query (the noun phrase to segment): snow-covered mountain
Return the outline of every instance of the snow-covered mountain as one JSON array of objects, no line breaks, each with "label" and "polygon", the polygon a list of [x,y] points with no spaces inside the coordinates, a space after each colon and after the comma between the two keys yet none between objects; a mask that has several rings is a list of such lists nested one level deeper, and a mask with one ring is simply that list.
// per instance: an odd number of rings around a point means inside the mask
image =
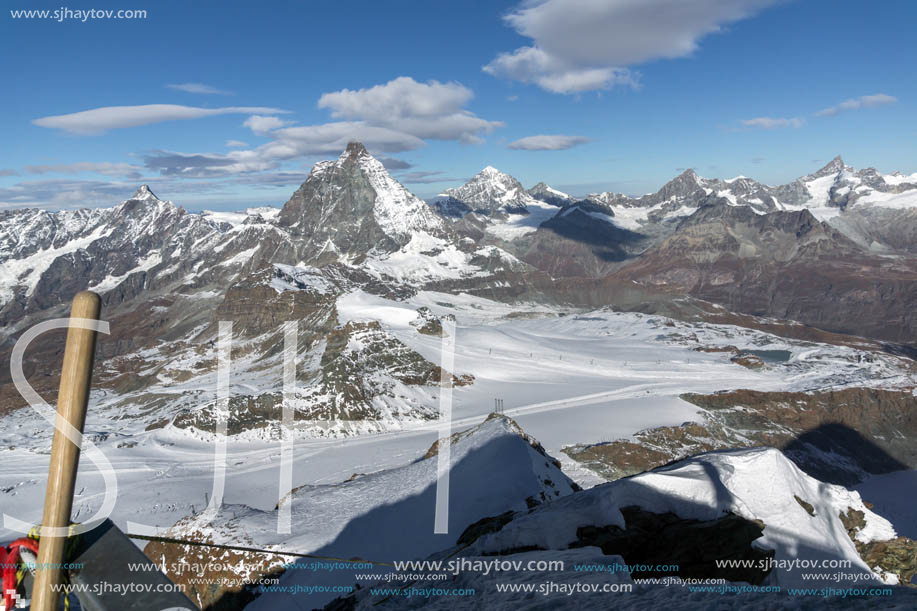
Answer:
[{"label": "snow-covered mountain", "polygon": [[538,200],[561,207],[571,202],[574,198],[568,194],[553,188],[543,182],[539,182],[534,186],[526,191],[528,194]]},{"label": "snow-covered mountain", "polygon": [[[804,205],[810,208],[827,207],[846,208],[858,204],[870,204],[891,208],[912,207],[917,206],[917,173],[907,176],[897,172],[890,174],[883,174],[872,168],[857,170],[845,163],[841,157],[837,156],[825,166],[816,172],[801,178],[790,185],[802,185],[802,198],[787,197],[783,204],[796,205]],[[794,190],[785,185],[776,189]]]},{"label": "snow-covered mountain", "polygon": [[490,239],[501,243],[509,243],[533,234],[547,221],[557,214],[557,204],[531,196],[515,178],[489,165],[462,186],[448,189],[432,205],[442,217],[449,220],[454,230],[463,236],[475,240]]},{"label": "snow-covered mountain", "polygon": [[[490,277],[522,272],[531,268],[496,245],[462,241],[430,207],[395,181],[361,144],[352,144],[337,160],[321,162],[282,208],[259,208],[237,213],[192,213],[156,197],[147,186],[113,208],[50,213],[31,209],[0,214],[0,333],[0,347],[7,355],[19,331],[35,321],[64,312],[71,295],[87,287],[100,293],[113,332],[106,346],[106,370],[97,374],[96,385],[114,390],[124,411],[153,427],[174,426],[204,437],[212,429],[213,399],[200,400],[198,389],[214,376],[213,343],[217,338],[217,320],[232,321],[235,340],[250,357],[234,366],[257,380],[279,362],[275,347],[283,341],[281,322],[294,315],[300,322],[300,352],[311,365],[299,374],[302,383],[296,410],[300,417],[319,424],[308,428],[318,436],[396,429],[401,422],[435,418],[432,410],[440,369],[372,323],[338,327],[336,299],[344,293],[361,288],[384,295],[404,297],[431,283],[496,282]],[[270,439],[282,396],[275,382],[243,391],[232,403],[233,434]],[[26,371],[52,367],[59,354],[54,336],[39,336],[27,355]],[[0,385],[9,382],[9,371],[0,372]],[[159,405],[157,410],[143,409],[149,400]]]},{"label": "snow-covered mountain", "polygon": [[300,253],[310,259],[346,256],[353,257],[364,256],[371,251],[391,252],[406,245],[417,235],[440,238],[446,234],[443,223],[424,201],[416,197],[389,175],[381,163],[369,154],[361,143],[351,143],[337,160],[317,163],[307,179],[284,206],[278,217],[279,224],[301,236],[307,250]]},{"label": "snow-covered mountain", "polygon": [[730,204],[750,207],[758,212],[809,209],[819,220],[831,220],[856,205],[900,210],[917,208],[917,174],[907,176],[896,172],[885,176],[873,168],[857,170],[845,164],[839,155],[817,171],[784,185],[769,186],[747,177],[741,176],[726,180],[699,177],[693,169],[689,169],[662,187],[659,191],[636,198],[611,192],[592,194],[586,198],[611,206],[620,222],[635,230],[666,220],[675,220],[690,215],[709,197],[723,198]]},{"label": "snow-covered mountain", "polygon": [[462,186],[448,189],[442,194],[450,199],[450,205],[464,205],[467,212],[485,215],[491,215],[495,213],[514,214],[527,214],[534,199],[515,178],[498,170],[491,166],[487,166],[470,180]]},{"label": "snow-covered mountain", "polygon": [[[117,290],[119,304],[143,292],[167,289],[222,292],[233,280],[273,264],[345,265],[351,274],[369,274],[381,282],[418,284],[483,277],[510,265],[518,271],[528,266],[559,271],[558,259],[582,260],[577,273],[605,274],[615,268],[595,262],[630,259],[673,232],[678,222],[717,199],[761,213],[807,208],[869,253],[914,253],[917,233],[917,175],[881,174],[872,169],[855,171],[837,158],[817,172],[781,187],[770,187],[744,177],[727,180],[701,178],[690,169],[653,194],[637,198],[610,193],[596,194],[579,203],[541,183],[532,190],[541,200],[526,192],[515,179],[489,166],[466,184],[447,191],[448,199],[430,207],[395,181],[361,145],[353,144],[337,160],[321,162],[281,210],[267,208],[236,213],[190,213],[155,196],[146,186],[120,205],[111,208],[50,213],[38,210],[0,211],[0,325],[15,329],[24,316],[58,305],[62,296],[87,287],[106,293]],[[559,198],[560,209],[543,200],[549,196]],[[465,222],[455,223],[457,207]]]},{"label": "snow-covered mountain", "polygon": [[[816,587],[846,582],[831,578],[807,579],[787,563],[794,558],[842,560],[850,561],[851,573],[873,574],[872,584],[897,583],[899,578],[880,566],[867,566],[855,545],[893,539],[898,535],[892,525],[865,505],[857,492],[821,482],[803,473],[779,451],[770,447],[703,454],[654,470],[589,489],[515,517],[496,533],[484,535],[469,550],[483,556],[520,548],[561,549],[599,544],[605,553],[619,553],[632,564],[658,564],[648,561],[655,553],[650,549],[628,546],[626,538],[603,537],[601,529],[613,533],[636,527],[628,525],[628,510],[635,507],[658,516],[673,514],[680,518],[708,523],[733,517],[759,524],[758,533],[751,533],[744,550],[739,542],[713,537],[724,557],[755,557],[757,552],[773,551],[774,569],[758,569],[759,575],[746,574],[741,581],[796,587]],[[679,563],[663,537],[653,540],[660,563],[668,552],[670,561],[687,572],[693,564],[709,563],[710,573],[717,571],[711,558],[698,550],[683,549],[685,556]],[[861,523],[853,530],[846,518],[854,512],[862,514]],[[848,585],[858,582],[860,577],[851,577]],[[590,532],[585,526],[593,526],[599,532]]]},{"label": "snow-covered mountain", "polygon": [[492,246],[482,250],[460,243],[433,210],[392,178],[362,145],[352,144],[337,160],[317,163],[309,177],[280,210],[270,208],[252,209],[239,213],[189,213],[170,202],[159,200],[145,184],[130,198],[114,208],[55,212],[26,210],[0,211],[0,325],[15,329],[24,316],[58,305],[69,295],[84,287],[106,294],[118,290],[117,304],[129,300],[139,293],[171,288],[175,292],[223,292],[233,281],[274,264],[296,265],[304,260],[316,265],[343,264],[345,273],[368,274],[383,282],[417,283],[489,274],[488,262],[512,259],[494,254]]},{"label": "snow-covered mountain", "polygon": [[131,198],[112,208],[50,213],[38,210],[7,211],[0,216],[0,261],[3,265],[0,274],[0,326],[14,326],[26,315],[55,306],[77,291],[87,288],[103,293],[118,289],[123,298],[130,298],[161,283],[184,280],[192,285],[206,258],[211,260],[207,274],[219,273],[218,263],[226,260],[221,254],[236,255],[235,248],[226,249],[224,237],[232,231],[232,226],[199,214],[191,214],[167,201],[159,200],[144,184]]},{"label": "snow-covered mountain", "polygon": [[[607,608],[607,596],[569,596],[574,583],[600,588],[615,584],[631,584],[629,589],[612,588],[617,607],[628,609],[664,608],[683,609],[712,608],[723,604],[727,588],[692,593],[685,588],[635,583],[635,579],[673,575],[686,579],[718,579],[756,585],[742,595],[742,608],[771,609],[777,596],[787,604],[794,600],[783,593],[790,588],[833,589],[879,587],[900,582],[910,571],[896,572],[887,565],[900,566],[892,553],[870,566],[861,554],[895,541],[896,532],[889,522],[871,511],[856,492],[822,483],[802,473],[776,449],[756,449],[706,454],[646,473],[569,495],[528,511],[493,517],[474,539],[430,556],[431,562],[460,556],[480,561],[496,557],[518,567],[496,575],[468,570],[456,575],[450,586],[482,593],[474,597],[438,598],[432,608],[447,608],[532,609],[547,607],[554,609]],[[403,608],[381,592],[365,586],[325,609],[352,609]],[[532,562],[563,559],[565,567],[549,574],[555,589],[530,590],[525,596],[525,584],[544,582],[522,569]],[[841,597],[824,594],[806,608],[835,608]],[[813,577],[804,567],[814,565],[847,567]],[[412,584],[416,589],[437,588],[436,580],[426,578]],[[716,563],[747,562],[745,568],[727,568]],[[655,571],[654,566],[677,564],[675,571]],[[901,591],[905,600],[917,600],[917,593]],[[263,605],[272,602],[269,594],[258,601]],[[409,608],[431,608],[426,604],[408,604]],[[495,584],[517,584],[512,590]]]},{"label": "snow-covered mountain", "polygon": [[[216,320],[230,320],[253,356],[243,367],[256,377],[276,364],[277,356],[265,357],[281,340],[279,323],[293,313],[303,321],[300,348],[312,368],[300,375],[306,389],[298,412],[396,426],[399,419],[429,418],[427,383],[407,384],[363,358],[350,373],[365,377],[364,384],[348,386],[347,393],[377,399],[349,401],[315,412],[322,397],[342,390],[328,381],[329,343],[340,320],[336,309],[339,298],[356,290],[401,299],[423,290],[477,294],[512,302],[523,299],[576,306],[660,307],[673,312],[684,308],[674,301],[690,294],[748,314],[765,314],[828,329],[908,343],[915,329],[913,240],[917,227],[917,208],[888,208],[917,192],[909,177],[851,170],[839,159],[788,187],[771,188],[744,177],[721,182],[686,171],[656,193],[637,199],[608,194],[556,206],[532,197],[514,178],[488,167],[467,184],[450,191],[454,201],[477,211],[459,218],[442,215],[402,187],[363,146],[355,143],[334,160],[319,163],[282,209],[264,208],[235,213],[189,213],[142,187],[132,197],[113,208],[57,212],[26,210],[0,212],[0,327],[6,352],[19,331],[32,322],[63,312],[68,296],[85,287],[101,292],[113,332],[106,357],[125,359],[98,383],[132,391],[133,407],[154,396],[163,407],[148,423],[172,422],[191,431],[208,412],[182,413],[193,401],[192,387],[212,374],[213,363],[199,352],[217,335]],[[272,385],[234,407],[247,422],[275,410],[280,390]],[[38,338],[26,365],[37,371],[60,356],[52,339]],[[430,365],[429,357],[410,356],[416,374]],[[371,345],[393,346],[384,328]],[[866,317],[850,317],[851,308],[870,312]],[[146,368],[131,357],[145,353]],[[791,204],[790,190],[806,203]],[[835,215],[821,222],[825,209]],[[547,185],[536,193],[554,193]]]},{"label": "snow-covered mountain", "polygon": [[[748,178],[706,179],[689,170],[641,199],[603,193],[579,201],[541,183],[528,192],[511,177],[490,167],[431,206],[404,189],[362,145],[352,144],[336,159],[319,163],[283,207],[193,214],[155,196],[147,186],[112,208],[51,213],[32,210],[0,212],[0,321],[5,359],[18,333],[31,323],[62,314],[73,291],[89,287],[101,293],[113,333],[100,341],[87,434],[110,456],[122,487],[116,518],[169,527],[175,536],[267,548],[276,554],[255,556],[227,551],[225,569],[210,578],[253,578],[281,570],[285,550],[376,561],[465,558],[532,562],[563,559],[568,568],[557,572],[459,573],[450,583],[482,593],[474,598],[396,598],[373,594],[368,587],[332,603],[335,592],[261,595],[251,609],[286,609],[330,603],[329,609],[429,607],[589,608],[597,597],[497,595],[496,583],[634,586],[634,598],[615,595],[622,608],[721,605],[722,595],[694,593],[692,600],[634,582],[645,572],[575,571],[574,565],[679,563],[685,577],[712,577],[763,585],[816,587],[784,564],[791,559],[844,560],[872,586],[910,580],[914,542],[897,535],[881,505],[835,484],[868,483],[880,473],[917,466],[913,445],[914,362],[905,357],[916,327],[915,177],[849,169],[840,159],[788,185],[773,188]],[[27,476],[52,434],[29,410],[0,371],[0,504],[27,519],[40,509],[40,480]],[[212,477],[219,321],[233,322],[226,497],[213,523],[203,525],[201,498]],[[434,442],[444,376],[452,381],[454,401],[449,535],[432,533],[439,448]],[[289,569],[280,576],[282,586],[370,585],[392,567],[324,572]],[[40,392],[51,398],[61,346],[51,335],[38,338],[27,353],[26,374]],[[277,499],[277,445],[285,405],[294,408],[294,492]],[[284,322],[296,321],[295,389],[283,389]],[[718,571],[711,558],[783,561],[770,571]],[[211,558],[204,550],[151,545],[147,552],[158,561]],[[97,509],[101,497],[91,474],[76,501],[76,519]],[[440,369],[445,320],[456,320],[454,370]],[[277,534],[278,518],[289,501],[293,534]],[[198,602],[213,601],[222,589],[194,589]],[[487,414],[496,397],[513,419]],[[773,599],[753,596],[742,601],[766,609]],[[413,587],[442,586],[422,577]]]},{"label": "snow-covered mountain", "polygon": [[[326,609],[403,608],[390,602],[391,591],[374,594],[374,589],[407,585],[389,580],[401,575],[383,560],[391,558],[437,561],[499,559],[523,568],[562,558],[565,565],[549,574],[552,583],[633,584],[633,592],[616,596],[628,609],[680,589],[635,585],[635,579],[666,576],[699,579],[716,579],[779,588],[874,587],[903,582],[912,570],[887,545],[913,545],[900,538],[890,522],[872,511],[857,492],[816,480],[802,472],[777,449],[757,448],[702,454],[652,471],[583,490],[571,482],[538,442],[507,417],[492,415],[479,425],[452,436],[451,456],[449,534],[433,534],[433,505],[437,475],[438,444],[434,444],[418,462],[369,474],[356,473],[342,483],[300,487],[280,503],[291,503],[292,535],[277,535],[278,508],[268,512],[243,505],[225,505],[211,526],[200,526],[192,515],[170,528],[171,537],[267,548],[277,553],[253,572],[255,556],[244,552],[227,552],[223,578],[252,578],[278,571],[281,587],[263,593],[247,608],[256,610],[316,607],[336,597],[331,586],[359,584],[357,591],[329,605]],[[493,588],[493,583],[531,584],[533,570],[505,568],[499,572],[466,570],[449,574],[451,587],[475,589],[479,597],[451,599],[450,608],[479,608],[483,600],[488,608],[525,608],[525,598]],[[281,571],[281,564],[293,560],[282,552],[291,551],[364,561],[368,564],[329,572],[297,568]],[[166,567],[178,560],[205,562],[207,550],[150,543],[145,552]],[[544,603],[559,609],[581,608],[585,600],[556,590],[540,593]],[[428,576],[438,571],[415,571],[414,588],[443,588]],[[829,573],[812,577],[806,566],[845,566],[840,579]],[[197,589],[192,594],[201,603],[211,602],[224,591]],[[450,599],[419,597],[414,609]],[[174,574],[176,581],[187,582],[188,574]],[[622,568],[613,572],[600,569],[616,564]],[[659,565],[675,565],[672,570],[656,570]],[[697,599],[685,609],[704,604]]]},{"label": "snow-covered mountain", "polygon": [[[116,518],[173,527],[173,534],[273,549],[266,570],[277,570],[287,550],[378,560],[462,557],[555,560],[578,564],[671,562],[676,551],[691,577],[711,568],[690,552],[718,539],[732,558],[788,560],[792,557],[847,560],[873,584],[908,578],[912,540],[894,537],[894,530],[855,493],[828,483],[852,485],[896,469],[917,467],[913,445],[914,347],[917,324],[917,177],[850,169],[840,158],[790,184],[771,188],[750,178],[708,179],[687,170],[655,193],[636,198],[607,193],[578,200],[540,183],[527,192],[515,179],[490,167],[430,206],[399,184],[363,146],[353,143],[336,159],[319,163],[283,207],[191,214],[144,187],[111,208],[56,212],[0,211],[0,348],[5,363],[18,334],[35,322],[63,315],[73,293],[86,287],[100,292],[111,333],[100,341],[87,434],[109,455],[123,487]],[[29,476],[51,436],[0,370],[0,504],[25,517],[40,509],[40,479]],[[233,346],[228,425],[230,465],[225,504],[211,526],[201,526],[201,497],[212,477],[218,378],[216,348],[221,321],[231,321]],[[454,406],[449,536],[432,534],[438,446],[434,443],[444,379],[452,381]],[[284,405],[293,407],[297,465],[292,503],[293,535],[277,534],[277,448]],[[52,398],[60,356],[59,336],[38,337],[27,352],[26,375],[40,393]],[[481,591],[487,608],[526,608],[531,598],[494,596],[496,577],[462,573],[453,581]],[[637,573],[567,571],[550,575],[558,583],[634,584]],[[288,585],[354,584],[355,572],[290,571],[281,578]],[[798,573],[779,569],[766,573],[729,573],[724,579],[799,586]],[[296,322],[295,389],[283,388],[286,322]],[[331,604],[343,609],[398,606],[364,591]],[[76,519],[95,510],[101,498],[92,475],[76,500]],[[456,321],[453,371],[440,368],[446,319]],[[306,599],[274,594],[257,599],[251,608],[282,608]],[[500,415],[485,419],[495,399],[545,446]],[[656,607],[671,603],[658,589],[637,590],[637,599]],[[644,473],[658,465],[713,449],[722,450]],[[510,579],[520,585],[544,574],[519,572]],[[552,609],[586,598],[545,599]],[[631,475],[580,493],[573,481],[583,486]],[[224,577],[255,576],[227,568]]]}]

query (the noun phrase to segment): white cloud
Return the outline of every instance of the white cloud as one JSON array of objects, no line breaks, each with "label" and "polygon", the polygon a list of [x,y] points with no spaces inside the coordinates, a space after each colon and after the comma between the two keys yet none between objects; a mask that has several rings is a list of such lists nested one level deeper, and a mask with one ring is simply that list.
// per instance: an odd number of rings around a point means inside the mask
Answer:
[{"label": "white cloud", "polygon": [[338,155],[352,141],[361,141],[373,154],[397,153],[425,147],[425,140],[455,140],[465,143],[479,142],[502,122],[481,119],[465,108],[474,94],[461,84],[432,81],[420,83],[409,77],[400,77],[386,83],[359,90],[346,89],[321,95],[318,106],[329,110],[335,121],[311,125],[293,125],[265,112],[249,117],[243,124],[257,134],[271,140],[255,148],[224,153],[186,153],[159,151],[144,157],[146,167],[165,176],[204,178],[276,170],[287,161],[317,156]]},{"label": "white cloud", "polygon": [[344,150],[349,141],[360,141],[369,149],[375,152],[400,152],[420,148],[425,145],[422,139],[413,135],[384,127],[369,125],[357,122],[335,122],[316,125],[287,127],[270,132],[275,140],[255,149],[263,157],[271,159],[286,159],[313,154],[337,154]]},{"label": "white cloud", "polygon": [[107,130],[134,127],[167,121],[195,119],[212,116],[231,114],[285,114],[290,111],[265,107],[238,107],[204,108],[165,104],[151,104],[149,105],[104,107],[63,115],[44,117],[33,120],[34,124],[42,127],[55,128],[78,134],[97,134]]},{"label": "white cloud", "polygon": [[407,184],[431,184],[449,182],[463,182],[463,180],[458,178],[452,177],[446,174],[442,171],[416,171],[403,174],[398,177],[400,182]]},{"label": "white cloud", "polygon": [[383,156],[376,156],[376,159],[381,162],[386,169],[390,171],[405,170],[415,166],[411,163],[399,158]]},{"label": "white cloud", "polygon": [[536,135],[523,138],[510,143],[506,146],[511,149],[535,151],[552,151],[569,149],[575,146],[589,142],[590,138],[579,136],[571,136],[559,134],[551,135]]},{"label": "white cloud", "polygon": [[145,168],[157,172],[162,176],[169,176],[189,178],[206,178],[263,171],[275,168],[278,164],[269,160],[259,158],[250,151],[233,151],[227,154],[205,153],[185,153],[166,151],[156,151],[144,157]]},{"label": "white cloud", "polygon": [[26,173],[35,174],[44,174],[48,173],[71,174],[90,172],[110,176],[138,176],[142,168],[126,163],[96,162],[79,162],[68,164],[36,165],[25,166]]},{"label": "white cloud", "polygon": [[795,128],[799,128],[804,124],[804,120],[799,118],[783,118],[761,117],[744,120],[740,122],[744,127],[766,129]]},{"label": "white cloud", "polygon": [[443,83],[433,80],[426,83],[419,83],[412,78],[402,76],[380,85],[357,90],[344,89],[340,91],[322,94],[318,102],[318,107],[331,109],[333,118],[356,119],[386,121],[394,117],[430,117],[446,115],[461,110],[463,106],[473,98],[473,91],[458,83]]},{"label": "white cloud", "polygon": [[752,16],[756,12],[782,0],[595,0],[528,0],[504,19],[520,34],[533,40],[533,44],[498,56],[482,69],[491,75],[535,84],[548,91],[567,94],[609,88],[616,85],[638,86],[640,76],[630,71],[628,67],[659,59],[683,57],[694,52],[703,37],[721,30],[724,25]]},{"label": "white cloud", "polygon": [[[883,93],[866,95],[846,100],[837,105],[817,111],[815,117],[834,116],[842,112],[885,105],[897,102],[897,98]],[[741,121],[742,126],[752,128],[770,129],[787,128],[800,128],[806,121],[801,118],[781,118],[759,117]]]},{"label": "white cloud", "polygon": [[167,88],[194,94],[223,95],[235,95],[234,92],[223,90],[201,83],[183,83],[179,84],[170,84],[166,85]]},{"label": "white cloud", "polygon": [[550,92],[567,94],[600,89],[606,89],[616,85],[628,85],[634,88],[639,86],[638,75],[625,68],[577,68],[550,55],[537,47],[522,47],[511,53],[503,53],[482,69],[489,74],[535,84]]},{"label": "white cloud", "polygon": [[283,162],[303,157],[319,155],[337,155],[346,148],[348,142],[356,140],[364,143],[370,150],[378,152],[398,152],[420,148],[425,144],[420,138],[385,128],[366,125],[361,122],[335,122],[327,124],[281,128],[268,132],[272,140],[254,149],[231,151],[225,154],[211,153],[184,153],[165,151],[158,151],[144,157],[145,167],[164,176],[180,176],[190,178],[214,177],[243,174],[277,169]]},{"label": "white cloud", "polygon": [[20,174],[15,170],[11,169],[10,169],[0,169],[0,177],[16,176]]},{"label": "white cloud", "polygon": [[245,147],[249,146],[248,143],[243,141],[230,139],[225,142],[225,146],[229,148],[234,148]]},{"label": "white cloud", "polygon": [[846,100],[835,106],[823,109],[815,113],[815,116],[834,116],[844,111],[875,107],[889,104],[897,102],[897,98],[883,93],[861,96],[860,97]]},{"label": "white cloud", "polygon": [[478,117],[463,107],[473,98],[473,92],[459,83],[443,83],[433,80],[426,83],[420,83],[409,77],[399,77],[384,84],[357,90],[344,89],[340,91],[322,94],[317,107],[330,109],[333,118],[356,120],[371,126],[389,129],[422,139],[455,140],[468,143],[481,142],[483,134],[490,133],[494,128],[502,126],[503,122],[486,120]]},{"label": "white cloud", "polygon": [[0,209],[7,208],[41,207],[47,209],[58,209],[109,206],[125,198],[123,194],[130,194],[138,185],[127,183],[115,183],[96,181],[62,180],[23,181],[9,188],[0,188]]},{"label": "white cloud", "polygon": [[490,133],[497,127],[503,126],[503,122],[483,120],[469,112],[459,112],[439,117],[405,117],[379,126],[384,127],[422,139],[447,140],[456,140],[468,144],[475,144],[483,141],[483,135]]},{"label": "white cloud", "polygon": [[253,115],[246,120],[243,125],[251,129],[256,135],[265,135],[271,131],[290,124],[290,122],[282,120],[275,116],[271,116]]}]

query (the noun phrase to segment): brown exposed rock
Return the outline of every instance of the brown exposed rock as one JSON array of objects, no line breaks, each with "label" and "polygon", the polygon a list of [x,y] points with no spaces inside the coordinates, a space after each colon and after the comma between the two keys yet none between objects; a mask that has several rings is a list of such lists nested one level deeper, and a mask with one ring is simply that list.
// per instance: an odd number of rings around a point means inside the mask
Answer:
[{"label": "brown exposed rock", "polygon": [[866,543],[855,542],[858,552],[865,562],[872,568],[877,568],[897,575],[900,584],[911,585],[917,571],[917,541],[904,537],[898,537],[891,540]]},{"label": "brown exposed rock", "polygon": [[279,332],[284,321],[295,320],[315,333],[323,334],[332,328],[336,320],[335,295],[303,290],[277,292],[270,284],[271,277],[275,272],[273,268],[266,268],[241,280],[233,285],[227,290],[222,302],[217,309],[214,320],[232,320],[234,332],[249,336]]},{"label": "brown exposed rock", "polygon": [[738,348],[732,345],[726,346],[702,346],[694,348],[693,350],[698,352],[713,353],[730,353],[737,354],[740,352]]},{"label": "brown exposed rock", "polygon": [[856,534],[866,527],[865,514],[861,511],[849,507],[847,512],[839,514],[841,521],[855,545],[860,556],[869,567],[875,570],[881,570],[897,575],[900,584],[915,586],[912,581],[917,571],[917,541],[901,536],[885,541],[873,541],[866,543],[857,540]]},{"label": "brown exposed rock", "polygon": [[879,258],[862,250],[850,240],[826,224],[818,221],[806,210],[796,212],[782,211],[759,215],[747,207],[735,207],[718,200],[701,207],[698,212],[682,221],[674,233],[620,270],[614,275],[669,294],[689,295],[720,304],[733,311],[794,321],[831,331],[857,335],[910,344],[917,335],[917,260]]},{"label": "brown exposed rock", "polygon": [[898,391],[864,388],[849,388],[840,390],[814,393],[739,390],[708,395],[686,394],[682,398],[702,408],[703,421],[649,429],[635,433],[636,440],[621,440],[586,446],[575,446],[564,449],[565,453],[607,479],[614,479],[648,470],[675,460],[713,450],[764,445],[782,449],[800,468],[817,478],[847,485],[855,483],[868,473],[884,473],[917,465],[917,447],[912,443],[917,436],[917,399],[911,390]]},{"label": "brown exposed rock", "polygon": [[815,511],[813,505],[794,494],[794,498],[799,505],[811,516],[815,516]]},{"label": "brown exposed rock", "polygon": [[866,527],[865,514],[864,512],[853,508],[848,508],[848,512],[839,514],[841,522],[853,540],[858,532]]},{"label": "brown exposed rock", "polygon": [[411,322],[412,326],[416,327],[419,333],[427,335],[441,337],[443,333],[443,328],[440,319],[435,316],[430,309],[425,306],[417,309],[418,318]]},{"label": "brown exposed rock", "polygon": [[[280,565],[291,560],[285,556],[152,541],[145,546],[144,554],[158,566],[163,567],[166,575],[175,583],[184,587],[185,594],[203,611],[239,611],[256,597],[257,581],[279,577],[283,570]],[[194,517],[190,517],[178,523],[172,529],[174,537],[204,543],[214,543],[213,538],[203,531],[185,528]],[[241,533],[236,545],[245,547],[252,542]]]},{"label": "brown exposed rock", "polygon": [[750,369],[760,369],[764,367],[765,363],[761,358],[754,355],[742,354],[734,356],[730,360],[734,363]]}]

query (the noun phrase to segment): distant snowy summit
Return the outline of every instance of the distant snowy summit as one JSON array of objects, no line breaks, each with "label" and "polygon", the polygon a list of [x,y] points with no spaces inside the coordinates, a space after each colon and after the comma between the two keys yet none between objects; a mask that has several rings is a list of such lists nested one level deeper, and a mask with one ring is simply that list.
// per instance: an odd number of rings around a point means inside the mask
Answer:
[{"label": "distant snowy summit", "polygon": [[568,194],[553,188],[543,182],[540,182],[526,192],[534,198],[540,201],[561,207],[571,202],[574,198]]},{"label": "distant snowy summit", "polygon": [[817,209],[834,208],[834,215],[842,209],[855,204],[870,204],[886,207],[917,207],[917,173],[907,176],[897,173],[883,175],[873,168],[857,170],[845,164],[841,157],[837,156],[819,170],[783,185],[770,186],[742,175],[731,179],[702,178],[692,169],[687,170],[666,184],[657,192],[638,197],[609,192],[590,194],[588,199],[619,207],[648,209],[674,216],[690,214],[700,201],[709,196],[721,197],[731,204],[749,206],[760,212],[802,208]]},{"label": "distant snowy summit", "polygon": [[527,214],[535,200],[514,177],[502,172],[491,166],[487,166],[464,185],[446,190],[443,194],[448,200],[444,207],[450,211],[464,208],[464,213],[472,212],[482,215],[492,215],[496,213],[509,214]]}]

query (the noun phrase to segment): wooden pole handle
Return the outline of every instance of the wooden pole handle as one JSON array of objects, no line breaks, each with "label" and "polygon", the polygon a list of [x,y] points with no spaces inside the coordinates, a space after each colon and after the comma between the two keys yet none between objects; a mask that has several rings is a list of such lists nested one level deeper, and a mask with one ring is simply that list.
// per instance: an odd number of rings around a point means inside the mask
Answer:
[{"label": "wooden pole handle", "polygon": [[[65,421],[82,433],[84,427],[92,373],[96,340],[96,330],[70,327],[67,336],[57,406],[57,426],[53,437],[48,480],[42,522],[42,527],[69,527],[80,451],[80,447],[71,442],[58,428]],[[36,572],[32,606],[33,611],[57,611],[60,592],[52,590],[52,585],[62,584],[62,571],[60,567],[64,560],[67,538],[47,536],[42,532],[40,540],[38,559],[39,567]],[[70,319],[78,318],[98,320],[101,306],[100,298],[96,293],[85,291],[74,296]]]}]

